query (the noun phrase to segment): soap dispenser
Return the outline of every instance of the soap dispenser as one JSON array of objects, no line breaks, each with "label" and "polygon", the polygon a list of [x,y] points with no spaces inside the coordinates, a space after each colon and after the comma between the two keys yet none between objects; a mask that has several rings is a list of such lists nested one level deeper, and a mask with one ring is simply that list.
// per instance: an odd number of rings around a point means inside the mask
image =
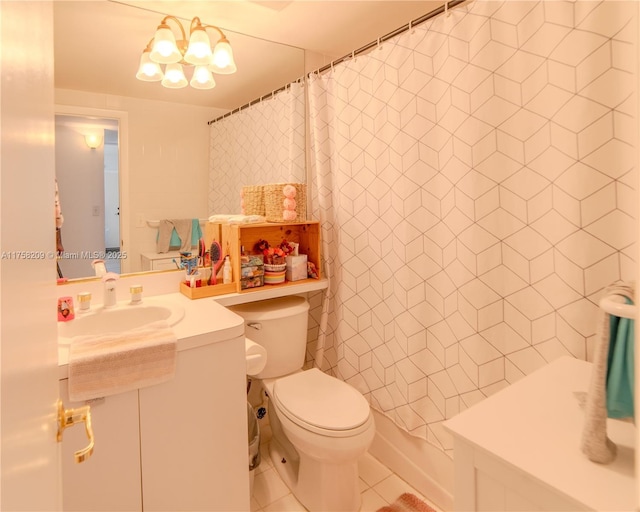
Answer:
[{"label": "soap dispenser", "polygon": [[230,284],[232,281],[232,271],[229,256],[225,256],[225,261],[223,267],[223,284]]}]

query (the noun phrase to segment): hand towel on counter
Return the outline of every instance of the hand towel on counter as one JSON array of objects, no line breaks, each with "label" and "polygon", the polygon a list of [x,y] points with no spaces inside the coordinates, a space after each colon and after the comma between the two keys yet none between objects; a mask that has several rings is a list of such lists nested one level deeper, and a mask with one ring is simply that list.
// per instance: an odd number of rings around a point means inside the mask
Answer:
[{"label": "hand towel on counter", "polygon": [[123,332],[100,335],[77,336],[71,341],[69,355],[69,396],[72,401],[80,401],[107,396],[157,384],[172,379],[175,374],[177,351],[177,340],[173,331],[165,321],[158,321],[143,327]]},{"label": "hand towel on counter", "polygon": [[171,245],[171,238],[174,230],[174,228],[181,242],[180,251],[187,252],[191,252],[192,242],[192,237],[193,219],[163,219],[159,221],[157,244],[157,253],[164,253],[168,252]]},{"label": "hand towel on counter", "polygon": [[[607,417],[620,418],[633,413],[633,409],[628,407],[629,403],[633,404],[633,321],[613,316],[601,309],[598,315],[592,376],[586,402],[585,419],[580,448],[591,461],[604,464],[612,462],[616,456],[617,446],[607,437]],[[605,294],[622,296],[632,303],[634,299],[633,287],[623,284],[614,284],[606,289]],[[631,380],[631,387],[629,392],[629,376]]]}]

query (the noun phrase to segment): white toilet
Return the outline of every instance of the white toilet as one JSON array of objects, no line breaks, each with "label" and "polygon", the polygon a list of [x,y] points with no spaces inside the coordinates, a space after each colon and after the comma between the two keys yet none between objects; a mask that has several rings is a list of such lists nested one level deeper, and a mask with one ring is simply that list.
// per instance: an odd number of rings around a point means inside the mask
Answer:
[{"label": "white toilet", "polygon": [[270,399],[269,417],[273,436],[269,448],[270,456],[276,469],[298,500],[311,512],[344,511],[354,512],[360,509],[360,495],[357,460],[369,448],[375,433],[375,426],[368,402],[354,387],[315,368],[303,371],[305,356],[309,305],[305,298],[298,296],[290,296],[228,307],[244,318],[246,336],[264,347],[267,353],[266,367],[253,377],[260,379]]}]

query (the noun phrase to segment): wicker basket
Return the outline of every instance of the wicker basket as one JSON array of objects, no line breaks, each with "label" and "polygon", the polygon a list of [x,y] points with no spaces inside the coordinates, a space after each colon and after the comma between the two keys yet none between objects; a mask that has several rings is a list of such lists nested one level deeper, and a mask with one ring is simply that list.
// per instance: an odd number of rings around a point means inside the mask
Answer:
[{"label": "wicker basket", "polygon": [[243,214],[248,215],[256,215],[265,216],[265,210],[264,187],[263,185],[256,185],[252,186],[246,186],[242,187],[242,195],[244,203]]},{"label": "wicker basket", "polygon": [[[306,184],[302,183],[276,183],[264,185],[265,214],[267,222],[276,222],[280,223],[291,222],[302,222],[306,221],[306,212],[307,208],[306,201]],[[284,209],[283,203],[285,199],[283,190],[286,185],[291,185],[296,189],[296,193],[295,197],[296,205],[295,211],[296,215],[294,219],[284,219],[283,215]]]}]

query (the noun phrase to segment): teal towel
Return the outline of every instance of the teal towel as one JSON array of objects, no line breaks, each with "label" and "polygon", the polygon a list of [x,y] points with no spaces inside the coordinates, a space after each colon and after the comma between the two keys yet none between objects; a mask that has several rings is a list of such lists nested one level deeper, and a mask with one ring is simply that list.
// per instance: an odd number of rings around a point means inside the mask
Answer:
[{"label": "teal towel", "polygon": [[[606,404],[608,417],[613,418],[634,418],[634,320],[612,316],[610,318],[610,343],[608,357]],[[627,304],[631,303],[630,299],[626,299]]]},{"label": "teal towel", "polygon": [[[200,238],[202,238],[202,232],[200,224],[199,219],[192,219],[191,246],[198,246]],[[174,227],[171,235],[170,242],[170,247],[180,247],[182,244],[180,239]]]}]

